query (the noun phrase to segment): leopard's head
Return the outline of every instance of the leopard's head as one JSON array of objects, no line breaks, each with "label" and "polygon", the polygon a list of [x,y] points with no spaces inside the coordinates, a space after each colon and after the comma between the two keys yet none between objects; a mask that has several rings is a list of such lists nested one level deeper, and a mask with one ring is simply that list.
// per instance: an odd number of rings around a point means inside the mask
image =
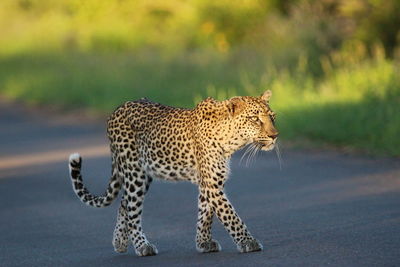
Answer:
[{"label": "leopard's head", "polygon": [[255,144],[262,150],[268,151],[273,149],[277,140],[278,135],[278,131],[275,126],[276,117],[269,105],[269,101],[271,97],[272,93],[270,90],[266,90],[260,97],[251,97],[247,96],[241,97],[234,97],[224,102],[229,114],[232,131],[231,143],[233,142],[237,144],[238,148],[248,144]]}]

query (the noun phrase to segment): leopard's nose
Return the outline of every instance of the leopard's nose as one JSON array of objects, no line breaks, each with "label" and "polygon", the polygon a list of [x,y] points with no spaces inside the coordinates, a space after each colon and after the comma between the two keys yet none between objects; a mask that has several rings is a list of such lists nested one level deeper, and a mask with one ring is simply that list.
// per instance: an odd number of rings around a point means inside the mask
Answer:
[{"label": "leopard's nose", "polygon": [[271,135],[269,135],[267,136],[273,139],[273,140],[277,138],[279,134],[278,132],[275,133]]}]

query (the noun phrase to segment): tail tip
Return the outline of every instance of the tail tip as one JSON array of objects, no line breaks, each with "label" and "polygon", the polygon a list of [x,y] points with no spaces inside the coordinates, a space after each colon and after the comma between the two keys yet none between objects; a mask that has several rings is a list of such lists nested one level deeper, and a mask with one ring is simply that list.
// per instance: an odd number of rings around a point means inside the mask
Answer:
[{"label": "tail tip", "polygon": [[81,163],[81,155],[80,157],[79,153],[74,153],[70,155],[69,158],[69,163],[73,166],[79,166]]}]

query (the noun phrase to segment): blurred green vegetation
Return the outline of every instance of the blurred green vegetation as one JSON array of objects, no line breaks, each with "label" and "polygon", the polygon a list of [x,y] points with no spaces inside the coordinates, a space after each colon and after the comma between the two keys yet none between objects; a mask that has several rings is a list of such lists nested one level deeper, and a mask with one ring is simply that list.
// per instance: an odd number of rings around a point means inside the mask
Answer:
[{"label": "blurred green vegetation", "polygon": [[272,105],[279,115],[279,128],[284,139],[308,139],[312,141],[356,148],[375,154],[400,155],[400,75],[400,0],[238,0],[232,1],[188,0],[121,0],[117,1],[101,0],[1,0],[0,7],[0,94],[10,99],[21,100],[34,105],[50,105],[70,109],[84,107],[91,111],[108,113],[125,101],[146,97],[165,104],[190,107],[206,96],[222,99],[236,95],[258,95],[267,88],[274,91]]}]

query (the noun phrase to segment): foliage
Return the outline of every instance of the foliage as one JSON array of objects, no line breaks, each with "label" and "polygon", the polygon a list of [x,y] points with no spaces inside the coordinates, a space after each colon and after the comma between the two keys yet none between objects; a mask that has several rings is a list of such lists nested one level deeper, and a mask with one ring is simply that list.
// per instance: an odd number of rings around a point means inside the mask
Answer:
[{"label": "foliage", "polygon": [[161,1],[129,0],[110,1],[106,0],[1,0],[0,8],[0,94],[12,99],[19,99],[32,104],[49,104],[67,108],[85,107],[96,112],[109,112],[124,101],[145,96],[162,103],[179,106],[191,107],[197,101],[207,96],[223,99],[235,95],[257,95],[268,87],[274,91],[274,107],[280,115],[280,128],[284,138],[301,138],[359,148],[376,153],[400,155],[400,144],[396,135],[400,130],[400,79],[398,66],[400,55],[400,2],[396,0],[290,0],[281,1],[239,0],[234,1],[188,0]]}]

